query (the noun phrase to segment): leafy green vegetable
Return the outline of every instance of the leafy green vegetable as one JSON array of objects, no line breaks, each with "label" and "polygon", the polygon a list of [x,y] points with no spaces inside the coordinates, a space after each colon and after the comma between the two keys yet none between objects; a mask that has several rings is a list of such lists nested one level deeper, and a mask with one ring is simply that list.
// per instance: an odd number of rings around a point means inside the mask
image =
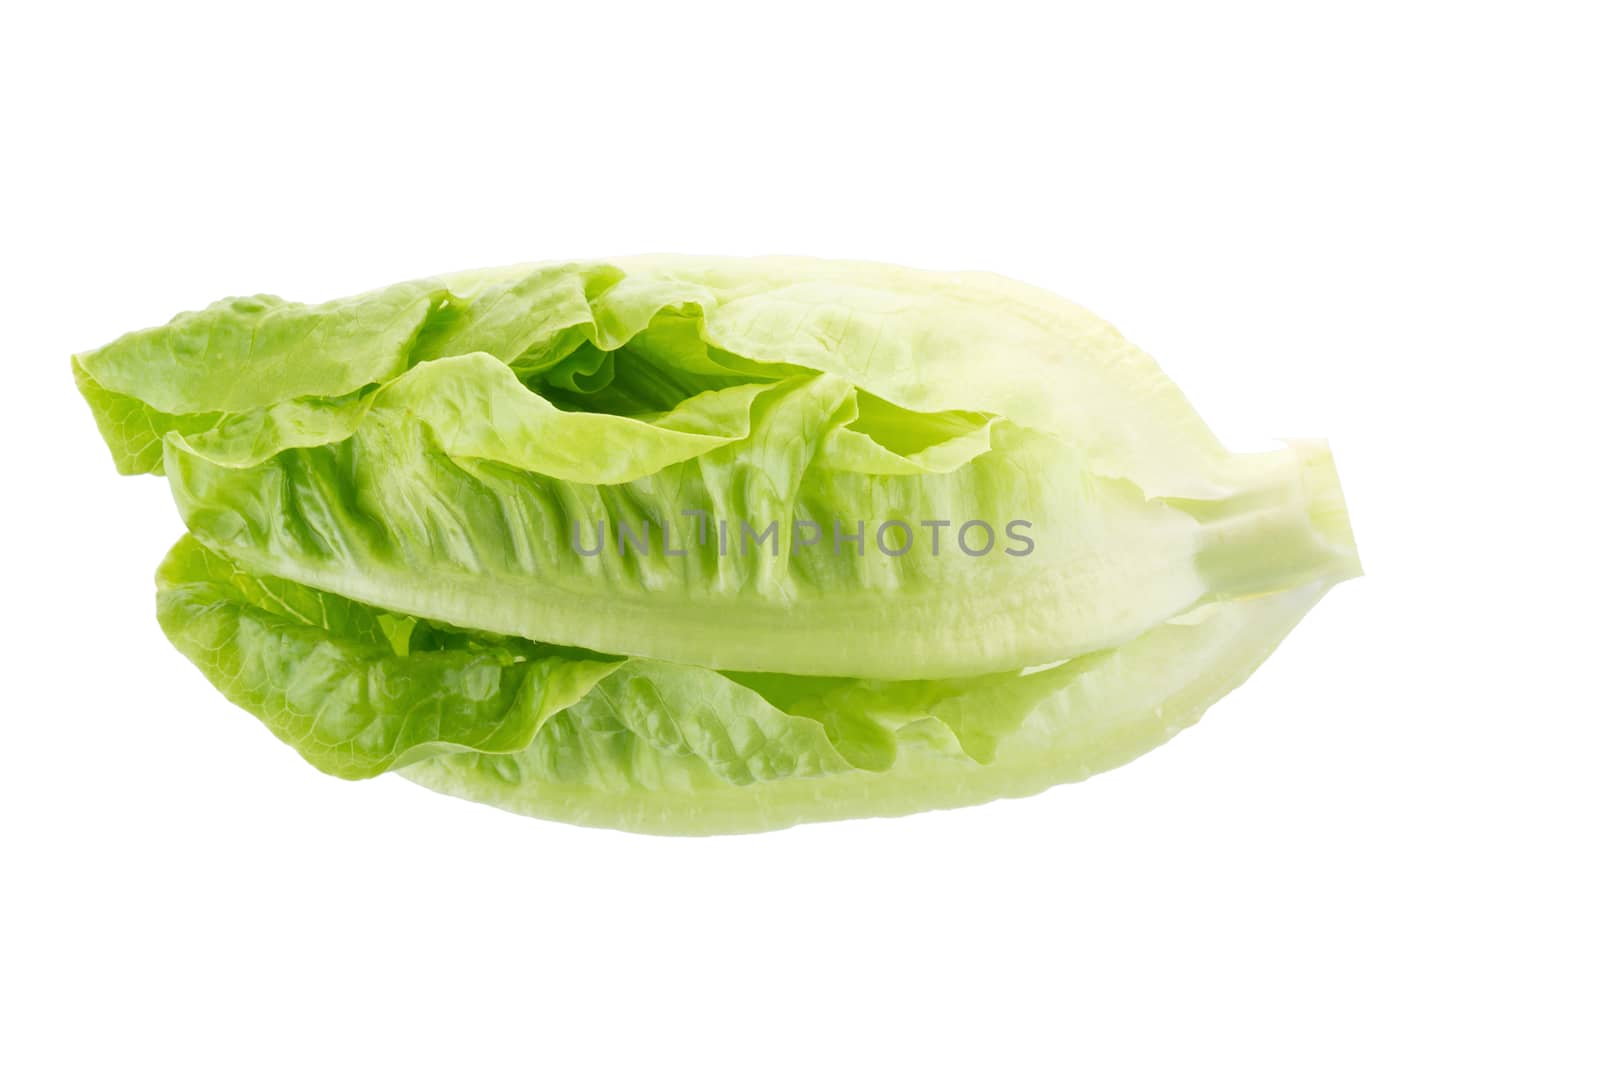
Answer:
[{"label": "leafy green vegetable", "polygon": [[1095,774],[1160,743],[1249,673],[1328,586],[1360,572],[1332,461],[1319,442],[1254,456],[1228,454],[1151,361],[1082,309],[1005,279],[826,261],[657,258],[503,269],[418,281],[314,307],[261,297],[221,302],[75,358],[74,371],[120,471],[165,473],[188,532],[158,574],[161,625],[221,690],[322,770],[354,779],[395,769],[431,787],[536,815],[657,832],[721,832],[976,802]]}]

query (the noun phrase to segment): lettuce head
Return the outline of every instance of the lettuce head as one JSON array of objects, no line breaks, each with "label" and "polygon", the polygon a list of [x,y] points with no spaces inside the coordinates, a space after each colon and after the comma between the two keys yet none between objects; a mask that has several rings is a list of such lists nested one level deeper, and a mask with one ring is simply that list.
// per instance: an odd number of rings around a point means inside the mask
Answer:
[{"label": "lettuce head", "polygon": [[1320,441],[1244,456],[1224,449],[1154,362],[1077,305],[1004,278],[835,261],[660,256],[505,268],[439,276],[313,306],[262,296],[229,299],[75,357],[72,370],[120,472],[165,475],[186,531],[157,571],[159,624],[214,685],[320,770],[354,780],[393,771],[436,790],[541,817],[659,834],[762,831],[804,821],[914,812],[1027,794],[1119,765],[1170,738],[1246,677],[1329,588],[1360,570],[1332,458]]}]

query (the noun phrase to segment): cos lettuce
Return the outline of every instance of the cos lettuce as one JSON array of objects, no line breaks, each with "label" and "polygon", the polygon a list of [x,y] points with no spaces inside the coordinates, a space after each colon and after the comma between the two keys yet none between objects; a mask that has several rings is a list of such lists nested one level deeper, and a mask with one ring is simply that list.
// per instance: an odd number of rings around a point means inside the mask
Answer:
[{"label": "cos lettuce", "polygon": [[228,300],[75,358],[74,371],[121,472],[165,474],[187,532],[158,572],[159,620],[170,638],[228,696],[323,771],[355,779],[394,770],[433,788],[534,815],[654,832],[703,834],[955,805],[1032,792],[1114,766],[1167,739],[1252,670],[1328,587],[1360,572],[1332,461],[1319,442],[1253,456],[1226,452],[1153,363],[1097,318],[1048,294],[1000,278],[825,261],[652,258],[467,272],[310,307],[266,297]]}]

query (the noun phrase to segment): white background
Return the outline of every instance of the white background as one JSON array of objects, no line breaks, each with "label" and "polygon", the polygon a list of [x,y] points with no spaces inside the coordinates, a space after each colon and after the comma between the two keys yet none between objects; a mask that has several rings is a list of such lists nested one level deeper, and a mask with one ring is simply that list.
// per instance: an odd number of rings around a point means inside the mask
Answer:
[{"label": "white background", "polygon": [[[1596,427],[1597,297],[1596,33],[1579,12],[1529,4],[1012,7],[960,6],[455,5],[33,6],[8,15],[4,49],[4,622],[0,1060],[11,1063],[568,1062],[1596,1063],[1597,1023]],[[231,293],[319,300],[409,277],[503,262],[645,251],[814,254],[999,271],[1057,290],[1106,316],[1157,357],[1226,440],[1248,447],[1281,435],[1331,438],[1369,575],[1334,591],[1251,681],[1170,746],[1090,783],[977,809],[712,840],[661,840],[524,820],[384,779],[355,785],[320,776],[214,692],[157,631],[150,574],[179,527],[161,481],[117,478],[70,379],[67,355]]]}]

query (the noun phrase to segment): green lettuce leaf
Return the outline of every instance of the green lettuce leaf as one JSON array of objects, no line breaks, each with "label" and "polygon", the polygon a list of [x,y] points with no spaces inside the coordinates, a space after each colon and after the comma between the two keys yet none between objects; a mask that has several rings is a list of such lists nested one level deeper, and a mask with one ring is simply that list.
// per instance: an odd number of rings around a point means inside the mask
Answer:
[{"label": "green lettuce leaf", "polygon": [[187,537],[176,545],[158,573],[159,617],[169,637],[221,690],[322,771],[353,779],[395,769],[431,788],[532,815],[649,832],[710,833],[771,829],[801,821],[896,813],[1031,793],[1115,766],[1170,738],[1251,672],[1322,592],[1319,587],[1199,609],[1123,646],[1042,670],[925,683],[727,673],[642,658],[623,661],[508,638],[447,630],[278,579],[254,577]]},{"label": "green lettuce leaf", "polygon": [[[891,757],[839,774],[783,776],[754,782],[730,782],[687,754],[661,751],[627,730],[619,711],[627,701],[588,699],[555,716],[527,749],[506,756],[463,752],[410,765],[401,774],[431,789],[533,816],[648,833],[705,834],[763,831],[809,821],[895,815],[1024,796],[1114,768],[1165,742],[1198,720],[1203,710],[1248,677],[1324,592],[1312,586],[1272,596],[1207,606],[1114,649],[996,686],[978,685],[932,700],[913,683],[891,683],[871,701],[871,715],[850,720],[858,732],[874,725]],[[713,671],[699,674],[705,701],[721,700],[727,680]],[[943,716],[952,717],[987,756],[981,760],[955,742],[956,731]],[[832,714],[850,717],[850,708],[823,694],[812,708],[832,707]],[[859,696],[844,682],[837,700]]]},{"label": "green lettuce leaf", "polygon": [[454,749],[509,753],[526,747],[546,719],[577,701],[620,665],[616,659],[519,640],[450,632],[412,618],[395,616],[303,586],[249,574],[187,536],[174,547],[158,571],[158,618],[168,637],[227,698],[247,709],[321,771],[347,778],[366,778],[418,759]]},{"label": "green lettuce leaf", "polygon": [[[1236,495],[1220,502],[1150,498],[1129,481],[1096,476],[1061,439],[999,420],[951,446],[968,454],[948,471],[922,453],[872,462],[817,462],[841,428],[861,453],[849,388],[826,374],[740,391],[736,406],[720,393],[700,394],[679,408],[721,406],[727,416],[715,432],[685,432],[634,419],[560,411],[517,387],[503,364],[466,355],[430,364],[380,390],[351,435],[322,447],[289,449],[251,466],[168,435],[165,465],[181,515],[195,537],[253,570],[312,585],[395,611],[555,643],[730,669],[912,679],[1021,668],[1115,645],[1211,598],[1276,591],[1349,572],[1353,562],[1336,505],[1324,516],[1321,448],[1270,454],[1252,471],[1240,466]],[[956,538],[974,520],[973,544],[988,554],[967,559]],[[896,554],[890,537],[911,534],[913,551]],[[645,534],[633,552],[622,543],[622,528]],[[1024,522],[1028,544],[1004,536],[1013,522]],[[429,392],[411,389],[425,371]]]}]

